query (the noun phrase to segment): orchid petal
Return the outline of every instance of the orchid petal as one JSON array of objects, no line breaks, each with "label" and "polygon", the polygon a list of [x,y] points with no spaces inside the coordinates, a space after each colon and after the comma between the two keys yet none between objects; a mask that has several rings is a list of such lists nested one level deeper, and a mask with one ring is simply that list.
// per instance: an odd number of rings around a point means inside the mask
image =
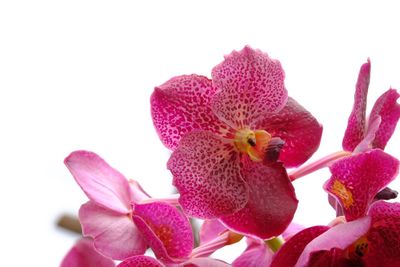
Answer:
[{"label": "orchid petal", "polygon": [[375,195],[394,179],[398,173],[399,161],[393,157],[379,149],[375,149],[363,153],[344,158],[333,163],[330,169],[332,176],[323,187],[338,200],[343,208],[347,221],[353,220],[363,216],[367,213],[368,208],[374,199]]},{"label": "orchid petal", "polygon": [[124,260],[124,261],[120,263],[117,267],[162,267],[166,266],[157,260],[148,256],[144,256],[140,255],[141,256],[134,256]]},{"label": "orchid petal", "polygon": [[304,226],[300,224],[294,223],[293,222],[289,224],[289,225],[282,234],[282,238],[286,241],[287,241],[292,237],[301,231],[305,229],[305,226]]},{"label": "orchid petal", "polygon": [[313,115],[299,104],[293,99],[289,97],[285,106],[278,113],[265,115],[255,124],[255,128],[265,130],[271,134],[272,136],[281,138],[285,143],[280,153],[279,159],[283,162],[286,167],[296,167],[303,163],[312,156],[314,152],[318,149],[320,142],[323,128],[313,116]]},{"label": "orchid petal", "polygon": [[368,249],[366,255],[364,255],[364,259],[368,266],[400,266],[400,203],[390,203],[382,201],[377,201],[371,206],[368,214],[372,217],[371,228],[367,236],[368,242]]},{"label": "orchid petal", "polygon": [[104,256],[95,250],[93,245],[93,241],[89,239],[80,239],[71,249],[64,258],[60,266],[61,267],[115,267],[114,261]]},{"label": "orchid petal", "polygon": [[277,112],[285,105],[287,98],[287,92],[284,85],[284,72],[279,61],[273,60],[266,54],[259,50],[255,50],[247,46],[239,52],[233,51],[230,55],[226,56],[224,61],[212,69],[213,86],[218,89],[212,100],[212,108],[215,114],[223,121],[235,129],[240,129],[248,126],[266,112]]},{"label": "orchid petal", "polygon": [[297,262],[295,267],[307,266],[309,260],[310,254],[316,251],[325,250],[329,250],[333,248],[338,248],[343,250],[352,244],[362,236],[369,230],[371,223],[371,218],[367,216],[357,220],[342,224],[337,225],[331,228],[322,234],[313,239],[304,249]]},{"label": "orchid petal", "polygon": [[192,230],[191,226],[187,217],[176,208],[168,204],[160,202],[153,202],[155,203],[141,204],[136,204],[134,207],[133,219],[136,225],[141,231],[150,246],[159,259],[165,259],[169,260],[173,258],[184,258],[189,256],[193,248],[194,242]]},{"label": "orchid petal", "polygon": [[147,248],[146,242],[141,234],[131,219],[128,214],[122,215],[114,211],[97,206],[94,202],[90,201],[82,205],[79,211],[79,217],[82,227],[83,235],[92,237],[94,240],[94,246],[98,251],[107,256],[117,260],[122,260],[128,257],[136,255],[144,254]]},{"label": "orchid petal", "polygon": [[346,257],[346,253],[343,249],[333,248],[328,251],[329,250],[324,250],[316,251],[310,254],[310,258],[307,267],[319,267],[323,266],[346,267],[355,267],[360,266],[360,267],[364,266],[360,260],[356,259],[349,259]]},{"label": "orchid petal", "polygon": [[278,251],[275,255],[272,263],[270,267],[293,267],[302,253],[304,249],[307,245],[309,243],[314,239],[329,229],[329,227],[325,226],[315,226],[313,227],[307,228],[301,231],[292,237],[287,241],[284,244]]},{"label": "orchid petal", "polygon": [[194,130],[204,130],[220,134],[226,132],[228,127],[217,118],[211,110],[210,101],[215,92],[211,80],[205,77],[196,75],[183,75],[171,79],[162,85],[155,88],[151,98],[151,108],[154,125],[163,143],[169,148],[173,150],[178,146],[179,141],[183,135]]},{"label": "orchid petal", "polygon": [[375,135],[375,138],[372,143],[372,148],[379,148],[384,149],[386,145],[393,133],[396,127],[398,121],[400,117],[400,106],[397,102],[397,100],[400,96],[395,89],[389,89],[377,99],[371,111],[369,121],[369,125],[373,123],[373,122],[377,117],[381,117],[381,122],[378,130]]},{"label": "orchid petal", "polygon": [[222,233],[226,231],[227,229],[219,220],[215,219],[208,219],[210,220],[205,220],[201,226],[199,233],[200,244],[204,244],[216,238]]},{"label": "orchid petal", "polygon": [[242,208],[248,200],[248,189],[240,174],[239,161],[238,153],[234,149],[233,145],[213,134],[208,132],[201,131],[188,133],[182,138],[178,148],[172,154],[168,162],[168,167],[174,176],[173,183],[177,188],[180,194],[179,202],[188,215],[204,218],[214,218],[226,214],[232,213]]},{"label": "orchid petal", "polygon": [[371,66],[369,58],[367,62],[363,64],[360,69],[355,91],[353,108],[348,120],[348,124],[344,136],[342,143],[343,149],[349,151],[353,151],[356,146],[361,142],[364,137],[366,129],[366,112],[367,96],[370,79],[370,74]]},{"label": "orchid petal", "polygon": [[223,261],[215,259],[209,258],[202,257],[198,258],[194,258],[187,261],[180,265],[180,266],[185,267],[227,267],[232,266],[227,263]]},{"label": "orchid petal", "polygon": [[281,163],[275,163],[268,166],[248,160],[243,162],[243,166],[242,170],[243,176],[249,187],[249,200],[244,208],[230,215],[224,216],[220,218],[223,223],[236,232],[255,237],[265,239],[280,235],[287,227],[291,221],[296,210],[298,202],[295,195],[294,189],[288,177],[285,169]]},{"label": "orchid petal", "polygon": [[371,149],[371,145],[376,136],[376,134],[379,129],[382,120],[380,116],[376,116],[374,120],[373,121],[369,123],[367,131],[364,138],[362,140],[354,149],[353,153],[359,153],[364,152],[370,149]]},{"label": "orchid petal", "polygon": [[126,214],[130,211],[131,195],[131,190],[127,180],[123,175],[109,165],[100,157],[93,152],[85,151],[74,151],[65,160],[65,164],[77,182],[88,197],[98,205],[122,214]]},{"label": "orchid petal", "polygon": [[260,241],[256,243],[254,242],[250,243],[250,244],[242,254],[237,258],[236,258],[232,264],[233,267],[251,267],[266,266],[270,266],[272,259],[274,255],[272,251],[266,245],[263,241]]}]

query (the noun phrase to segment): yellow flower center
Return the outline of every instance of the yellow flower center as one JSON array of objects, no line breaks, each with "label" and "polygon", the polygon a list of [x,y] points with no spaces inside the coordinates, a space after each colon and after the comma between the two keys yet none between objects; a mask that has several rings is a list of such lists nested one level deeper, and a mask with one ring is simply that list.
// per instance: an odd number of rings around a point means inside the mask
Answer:
[{"label": "yellow flower center", "polygon": [[264,154],[269,142],[272,136],[267,132],[263,130],[255,130],[255,131],[248,129],[243,129],[236,132],[234,140],[235,147],[239,150],[238,151],[243,153],[248,154],[251,160],[258,162],[263,160]]}]

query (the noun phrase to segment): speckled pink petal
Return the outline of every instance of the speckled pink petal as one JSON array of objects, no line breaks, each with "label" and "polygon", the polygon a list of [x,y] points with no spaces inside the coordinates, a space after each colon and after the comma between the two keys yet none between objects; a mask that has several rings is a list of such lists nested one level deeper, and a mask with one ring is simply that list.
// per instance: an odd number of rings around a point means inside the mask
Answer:
[{"label": "speckled pink petal", "polygon": [[199,233],[200,244],[203,244],[208,242],[216,238],[222,233],[226,231],[227,229],[219,220],[215,219],[211,219],[209,220],[205,220],[201,226]]},{"label": "speckled pink petal", "polygon": [[63,267],[115,267],[114,261],[102,255],[96,251],[93,245],[93,241],[89,239],[80,239],[71,249],[64,258],[60,266]]},{"label": "speckled pink petal", "polygon": [[271,59],[267,54],[247,46],[239,52],[233,51],[230,55],[225,56],[225,60],[217,66],[213,68],[212,73],[213,85],[218,89],[212,100],[212,108],[215,114],[222,120],[232,127],[238,129],[248,126],[254,121],[267,112],[274,112],[278,111],[284,106],[287,99],[287,92],[284,85],[284,72],[279,61]]},{"label": "speckled pink petal", "polygon": [[364,257],[365,262],[370,264],[366,266],[400,266],[400,203],[392,203],[381,201],[377,201],[370,207],[369,214],[372,218],[371,228],[367,236],[368,242],[368,249],[366,254]]},{"label": "speckled pink petal", "polygon": [[232,266],[235,267],[251,267],[266,266],[270,266],[272,259],[274,255],[270,248],[262,241],[261,240],[258,242],[252,242],[240,256],[233,261]]},{"label": "speckled pink petal", "polygon": [[289,97],[285,106],[277,113],[263,116],[261,120],[258,120],[254,126],[255,129],[262,129],[267,131],[274,137],[280,137],[285,143],[280,153],[279,159],[284,162],[285,167],[295,167],[300,165],[310,158],[318,148],[320,143],[323,128],[313,116],[313,115],[293,99]]},{"label": "speckled pink petal", "polygon": [[148,256],[144,256],[140,255],[141,256],[134,256],[124,260],[124,261],[120,263],[117,267],[162,267],[166,266],[157,260]]},{"label": "speckled pink petal", "polygon": [[209,132],[200,131],[187,134],[183,137],[178,147],[171,156],[168,162],[168,167],[174,176],[173,183],[177,188],[180,194],[179,202],[187,214],[193,216],[206,219],[218,217],[224,214],[230,214],[240,209],[246,204],[248,197],[248,190],[246,185],[241,176],[240,171],[238,154],[234,149],[233,144],[228,142]]},{"label": "speckled pink petal", "polygon": [[79,211],[79,217],[82,227],[83,235],[92,237],[94,240],[94,245],[98,251],[107,256],[117,260],[122,260],[131,256],[144,254],[147,248],[147,244],[142,235],[133,222],[128,214],[122,215],[118,213],[104,208],[90,201],[83,205],[82,205]]},{"label": "speckled pink petal", "polygon": [[376,132],[374,141],[372,143],[372,147],[384,149],[386,145],[393,133],[396,127],[398,121],[400,117],[400,105],[396,102],[400,95],[398,93],[395,89],[390,89],[379,97],[372,108],[369,120],[369,124],[372,124],[376,117],[381,116],[381,122],[378,131]]},{"label": "speckled pink petal", "polygon": [[227,132],[228,126],[220,121],[211,110],[210,101],[215,92],[211,82],[208,78],[196,75],[184,75],[175,77],[160,86],[156,87],[151,97],[151,109],[153,122],[162,142],[169,148],[173,150],[177,147],[179,141],[184,134],[196,130],[204,130],[220,134]]},{"label": "speckled pink petal", "polygon": [[64,161],[67,167],[77,182],[88,197],[98,205],[122,214],[128,213],[130,211],[131,195],[132,193],[127,180],[123,175],[106,163],[103,159],[93,152],[85,151],[74,151]]},{"label": "speckled pink petal", "polygon": [[361,66],[356,86],[356,89],[354,97],[354,103],[352,111],[349,117],[348,122],[347,128],[345,132],[342,144],[343,149],[347,151],[353,151],[355,147],[359,144],[364,137],[366,129],[366,109],[368,89],[370,80],[371,65],[369,60]]},{"label": "speckled pink petal", "polygon": [[144,236],[150,246],[159,259],[166,260],[184,258],[188,257],[192,250],[194,245],[193,233],[191,226],[187,217],[175,207],[165,203],[159,202],[153,202],[155,203],[141,204],[136,204],[134,207],[133,220]]},{"label": "speckled pink petal", "polygon": [[330,179],[324,184],[324,189],[334,196],[341,205],[343,209],[347,222],[356,219],[365,215],[376,194],[388,185],[397,175],[400,161],[379,149],[375,149],[369,151],[344,158],[335,162],[330,168],[332,175]]},{"label": "speckled pink petal", "polygon": [[245,158],[243,164],[242,174],[249,187],[249,199],[245,207],[237,212],[220,218],[223,223],[236,232],[260,238],[265,239],[280,235],[287,227],[291,221],[296,210],[298,202],[295,195],[294,189],[288,177],[285,169],[281,163],[274,163],[269,166],[259,163],[254,162]]},{"label": "speckled pink petal", "polygon": [[361,218],[354,221],[337,225],[331,228],[322,234],[321,234],[315,238],[305,247],[296,264],[295,267],[300,267],[307,266],[309,260],[310,254],[316,251],[325,250],[330,250],[333,248],[338,248],[344,250],[365,234],[369,230],[371,223],[371,218],[368,216]]},{"label": "speckled pink petal", "polygon": [[272,263],[270,267],[293,267],[296,263],[299,257],[302,253],[307,244],[315,238],[323,233],[330,228],[326,226],[312,226],[314,227],[307,228],[301,231],[292,237],[287,241],[284,244],[278,251],[275,255],[273,259]]}]

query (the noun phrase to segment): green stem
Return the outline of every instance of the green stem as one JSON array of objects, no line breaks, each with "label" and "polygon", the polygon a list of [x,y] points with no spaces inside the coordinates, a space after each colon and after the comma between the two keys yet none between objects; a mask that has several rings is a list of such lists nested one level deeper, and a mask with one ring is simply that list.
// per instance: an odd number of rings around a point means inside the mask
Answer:
[{"label": "green stem", "polygon": [[273,252],[277,252],[283,244],[283,240],[281,238],[275,237],[275,238],[268,240],[265,241],[265,242]]}]

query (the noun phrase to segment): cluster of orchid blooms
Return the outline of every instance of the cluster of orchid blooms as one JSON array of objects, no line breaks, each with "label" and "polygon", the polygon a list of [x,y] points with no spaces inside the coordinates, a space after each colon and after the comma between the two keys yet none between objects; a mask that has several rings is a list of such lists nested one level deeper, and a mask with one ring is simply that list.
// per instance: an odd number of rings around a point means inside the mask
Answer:
[{"label": "cluster of orchid blooms", "polygon": [[[397,176],[400,161],[383,151],[393,133],[400,115],[399,95],[393,88],[386,91],[375,103],[367,120],[366,107],[371,65],[369,61],[362,65],[357,82],[353,108],[343,140],[343,151],[334,153],[313,163],[303,165],[319,147],[323,127],[305,108],[288,95],[284,83],[284,72],[280,63],[261,51],[246,47],[239,52],[234,51],[212,70],[212,79],[198,75],[186,75],[174,77],[155,89],[151,97],[151,111],[154,124],[161,140],[172,153],[167,165],[173,176],[173,184],[180,194],[163,199],[151,198],[136,181],[129,180],[93,152],[75,151],[65,159],[66,166],[89,199],[78,211],[84,237],[70,250],[61,263],[61,267],[162,266],[244,266],[300,267],[305,266],[400,266],[400,203],[388,202],[398,194],[386,186]],[[337,214],[330,224],[305,228],[291,222],[298,204],[292,181],[327,166],[332,174],[323,187],[329,195],[329,201]],[[248,248],[230,264],[210,257],[216,250],[240,241],[245,236]],[[199,234],[200,244],[194,248],[194,233],[188,217],[204,219]],[[154,256],[143,255],[150,247]],[[286,169],[297,168],[288,173]]]}]

